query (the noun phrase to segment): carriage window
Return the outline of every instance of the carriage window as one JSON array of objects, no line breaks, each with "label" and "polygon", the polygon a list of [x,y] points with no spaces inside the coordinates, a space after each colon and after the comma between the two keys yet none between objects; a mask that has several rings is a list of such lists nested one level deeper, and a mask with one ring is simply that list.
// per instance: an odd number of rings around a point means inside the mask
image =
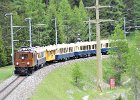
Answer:
[{"label": "carriage window", "polygon": [[[44,52],[40,52],[39,54],[38,52],[38,58],[42,58],[45,57],[45,53]],[[50,55],[50,52],[49,53]]]},{"label": "carriage window", "polygon": [[83,46],[83,50],[85,50],[85,46]]},{"label": "carriage window", "polygon": [[27,57],[28,59],[28,54],[19,54],[19,56],[20,60],[23,56],[25,60]]},{"label": "carriage window", "polygon": [[80,47],[76,46],[75,51],[78,50],[80,49],[78,48]]},{"label": "carriage window", "polygon": [[83,46],[83,50],[86,50],[86,46]]},{"label": "carriage window", "polygon": [[60,53],[63,53],[63,49],[61,47],[60,49]]},{"label": "carriage window", "polygon": [[82,50],[82,46],[80,46],[80,50]]},{"label": "carriage window", "polygon": [[50,51],[48,51],[48,55],[50,55]]},{"label": "carriage window", "polygon": [[91,50],[91,45],[89,45],[89,50]]},{"label": "carriage window", "polygon": [[73,48],[71,46],[69,49],[69,52],[73,52]]},{"label": "carriage window", "polygon": [[49,51],[49,55],[52,55],[52,51]]},{"label": "carriage window", "polygon": [[94,45],[92,45],[92,49],[94,49]]},{"label": "carriage window", "polygon": [[54,49],[52,52],[53,56],[55,53]]},{"label": "carriage window", "polygon": [[106,47],[109,47],[108,43],[106,43]]},{"label": "carriage window", "polygon": [[95,43],[95,45],[95,50],[97,47]]},{"label": "carriage window", "polygon": [[56,53],[60,53],[60,52],[59,48],[57,51],[56,49]]},{"label": "carriage window", "polygon": [[66,54],[68,52],[68,48],[66,48],[65,51]]},{"label": "carriage window", "polygon": [[101,48],[103,48],[103,44],[101,44]]},{"label": "carriage window", "polygon": [[67,51],[67,48],[64,48],[64,53],[68,52]]}]

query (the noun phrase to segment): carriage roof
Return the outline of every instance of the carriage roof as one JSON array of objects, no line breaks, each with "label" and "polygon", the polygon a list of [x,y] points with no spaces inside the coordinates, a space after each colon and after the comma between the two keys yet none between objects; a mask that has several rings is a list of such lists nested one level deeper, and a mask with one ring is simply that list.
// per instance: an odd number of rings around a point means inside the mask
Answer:
[{"label": "carriage roof", "polygon": [[96,41],[92,41],[90,42],[78,42],[77,41],[76,46],[83,46],[96,44]]},{"label": "carriage roof", "polygon": [[59,44],[55,46],[59,49],[60,48],[65,48],[74,47],[76,45],[73,43],[69,44]]},{"label": "carriage roof", "polygon": [[46,49],[47,51],[56,50],[56,46],[54,45],[48,45],[50,46],[46,46]]}]

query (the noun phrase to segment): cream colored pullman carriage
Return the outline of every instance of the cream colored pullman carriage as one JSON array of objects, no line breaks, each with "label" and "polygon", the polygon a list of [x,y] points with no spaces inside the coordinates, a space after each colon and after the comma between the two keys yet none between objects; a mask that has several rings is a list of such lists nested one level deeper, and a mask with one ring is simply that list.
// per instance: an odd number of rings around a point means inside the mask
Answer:
[{"label": "cream colored pullman carriage", "polygon": [[57,52],[55,58],[56,56],[56,60],[66,60],[74,57],[74,48],[75,44],[73,43],[69,44],[58,44],[57,47]]},{"label": "cream colored pullman carriage", "polygon": [[96,42],[94,41],[92,42],[80,42],[76,43],[75,48],[76,48],[75,53],[74,53],[76,57],[82,57],[87,56],[91,56],[96,54]]},{"label": "cream colored pullman carriage", "polygon": [[110,40],[101,40],[101,53],[103,54],[107,54],[110,48],[109,41]]}]

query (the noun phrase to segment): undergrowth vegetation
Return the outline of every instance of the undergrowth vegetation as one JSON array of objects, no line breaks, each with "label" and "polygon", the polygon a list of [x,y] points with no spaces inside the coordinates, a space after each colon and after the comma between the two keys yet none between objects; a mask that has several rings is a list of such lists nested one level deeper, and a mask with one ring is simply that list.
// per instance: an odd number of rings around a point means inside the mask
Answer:
[{"label": "undergrowth vegetation", "polygon": [[13,75],[14,67],[12,66],[8,66],[6,67],[1,67],[0,70],[0,82],[1,82],[10,77]]}]

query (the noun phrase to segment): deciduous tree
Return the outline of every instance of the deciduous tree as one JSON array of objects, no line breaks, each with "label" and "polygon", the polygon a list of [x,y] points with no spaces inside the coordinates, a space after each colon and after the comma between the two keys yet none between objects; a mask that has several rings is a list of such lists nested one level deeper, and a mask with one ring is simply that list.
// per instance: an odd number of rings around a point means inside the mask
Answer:
[{"label": "deciduous tree", "polygon": [[112,35],[110,41],[112,50],[111,48],[109,52],[111,64],[114,69],[115,69],[114,76],[116,79],[116,84],[119,85],[120,85],[121,79],[121,75],[125,72],[127,64],[127,58],[128,48],[128,44],[126,40],[125,41],[125,37],[123,31],[123,29],[122,31],[119,25],[117,25],[114,31],[114,34]]},{"label": "deciduous tree", "polygon": [[139,74],[140,68],[140,63],[139,58],[140,60],[140,52],[139,54],[140,47],[140,43],[139,45],[140,41],[139,43],[140,37],[140,32],[138,31],[136,31],[135,34],[135,38],[134,38],[135,40],[133,44],[133,46],[132,44],[129,48],[128,59],[127,63],[128,67],[127,68],[127,72],[129,76],[131,79],[131,88],[134,94],[134,100],[138,100],[139,99],[138,96],[140,92],[139,87],[140,89],[140,72]]}]

